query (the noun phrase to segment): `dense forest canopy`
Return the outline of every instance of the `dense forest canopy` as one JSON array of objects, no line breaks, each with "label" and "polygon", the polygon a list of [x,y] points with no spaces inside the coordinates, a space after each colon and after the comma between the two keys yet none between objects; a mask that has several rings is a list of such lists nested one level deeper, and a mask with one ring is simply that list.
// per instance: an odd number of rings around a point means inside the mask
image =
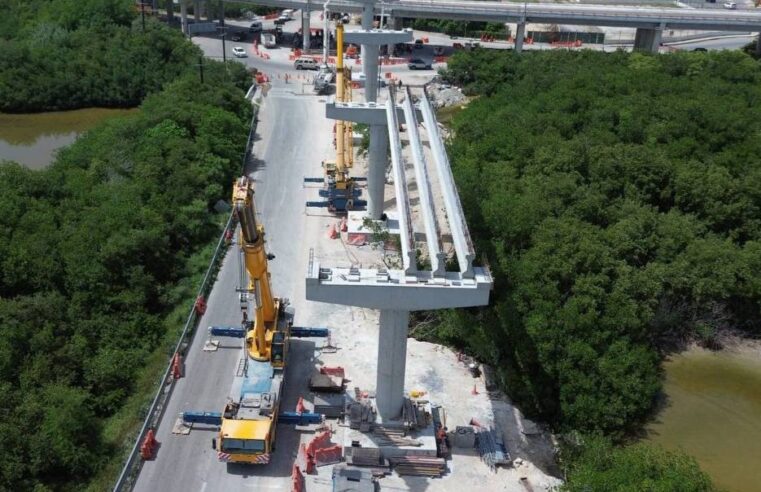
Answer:
[{"label": "dense forest canopy", "polygon": [[496,281],[490,308],[447,314],[435,336],[465,347],[496,366],[509,393],[531,414],[545,419],[561,430],[600,431],[619,437],[640,428],[650,413],[660,388],[659,353],[672,344],[695,338],[710,342],[717,331],[731,328],[757,334],[761,328],[761,78],[760,64],[741,52],[684,53],[661,56],[623,53],[575,52],[531,52],[520,55],[480,50],[452,57],[444,77],[477,97],[454,119],[449,149],[461,197],[478,250],[487,254]]},{"label": "dense forest canopy", "polygon": [[135,18],[135,5],[133,0],[7,0],[0,3],[0,112],[25,112],[81,108],[90,106],[113,107],[130,107],[138,105],[146,95],[159,90],[199,60],[201,50],[183,39],[182,34],[150,19],[146,23],[146,32],[142,34],[140,22]]},{"label": "dense forest canopy", "polygon": [[[201,84],[195,65],[201,52],[178,33],[156,22],[148,22],[145,33],[135,21],[134,3],[122,0],[13,1],[0,3],[0,111],[31,111],[99,105],[130,106],[142,103],[136,115],[104,123],[61,151],[48,170],[32,171],[10,162],[0,163],[0,391],[0,490],[83,490],[91,479],[121,461],[121,449],[144,396],[138,395],[137,376],[156,351],[164,364],[163,339],[179,327],[178,320],[168,315],[178,306],[189,307],[197,286],[190,280],[207,266],[208,246],[221,230],[210,208],[227,194],[228,185],[240,170],[240,158],[247,136],[252,108],[242,95],[251,80],[242,64],[206,61],[205,84]],[[129,417],[120,415],[130,398],[136,398]],[[154,378],[149,375],[144,392],[152,391]]]}]

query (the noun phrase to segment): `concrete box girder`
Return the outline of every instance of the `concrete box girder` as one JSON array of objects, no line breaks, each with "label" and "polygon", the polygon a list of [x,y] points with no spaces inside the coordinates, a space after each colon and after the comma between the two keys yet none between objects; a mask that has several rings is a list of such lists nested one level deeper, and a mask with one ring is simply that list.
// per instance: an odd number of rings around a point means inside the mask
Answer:
[{"label": "concrete box girder", "polygon": [[413,32],[410,30],[405,30],[397,31],[393,30],[372,29],[366,30],[348,31],[344,33],[344,42],[365,45],[375,45],[379,46],[384,45],[411,42],[413,39]]}]

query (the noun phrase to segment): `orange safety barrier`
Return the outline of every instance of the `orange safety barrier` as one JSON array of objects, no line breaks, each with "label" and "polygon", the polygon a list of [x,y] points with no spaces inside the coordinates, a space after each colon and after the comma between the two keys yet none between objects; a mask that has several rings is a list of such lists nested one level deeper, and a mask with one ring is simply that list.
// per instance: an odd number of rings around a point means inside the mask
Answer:
[{"label": "orange safety barrier", "polygon": [[434,62],[437,63],[446,63],[448,59],[448,57],[446,56],[438,56],[434,57]]},{"label": "orange safety barrier", "polygon": [[303,397],[299,397],[299,399],[297,402],[296,408],[296,412],[300,414],[304,413],[306,409],[304,403]]},{"label": "orange safety barrier", "polygon": [[153,429],[149,429],[143,442],[141,445],[140,450],[141,458],[144,460],[149,460],[154,458],[156,449],[158,444],[155,438],[155,434]]},{"label": "orange safety barrier", "polygon": [[336,463],[342,461],[342,445],[334,445],[329,447],[318,449],[315,450],[314,456],[315,466],[321,466]]},{"label": "orange safety barrier", "polygon": [[292,473],[291,477],[292,481],[292,487],[291,492],[304,492],[304,477],[298,465],[294,464],[292,468]]},{"label": "orange safety barrier", "polygon": [[317,449],[328,447],[330,444],[331,431],[327,430],[322,432],[312,439],[308,445],[306,449],[307,455],[311,454],[314,455],[314,451]]},{"label": "orange safety barrier", "polygon": [[331,224],[329,227],[328,232],[328,238],[331,239],[335,239],[339,236],[338,235],[337,229],[335,224]]},{"label": "orange safety barrier", "polygon": [[390,72],[386,72],[385,74],[385,78],[387,79],[391,79],[393,76],[394,75]]},{"label": "orange safety barrier", "polygon": [[173,358],[172,365],[172,373],[175,380],[180,379],[182,376],[183,371],[182,370],[182,358],[179,353],[176,353]]},{"label": "orange safety barrier", "polygon": [[326,375],[339,376],[345,379],[345,371],[343,367],[339,366],[333,367],[324,366],[320,368],[320,373]]},{"label": "orange safety barrier", "polygon": [[424,44],[428,44],[429,43],[429,39],[428,37],[424,37],[423,36],[422,41]]},{"label": "orange safety barrier", "polygon": [[195,302],[195,309],[197,314],[202,315],[205,313],[207,306],[205,298],[202,296],[198,296]]}]

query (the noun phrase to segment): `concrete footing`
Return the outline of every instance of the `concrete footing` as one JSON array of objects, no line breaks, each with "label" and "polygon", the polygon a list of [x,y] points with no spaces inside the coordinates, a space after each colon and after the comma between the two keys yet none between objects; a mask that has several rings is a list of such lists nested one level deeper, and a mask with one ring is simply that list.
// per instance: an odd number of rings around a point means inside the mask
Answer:
[{"label": "concrete footing", "polygon": [[[437,448],[434,427],[432,421],[427,427],[415,431],[411,431],[405,436],[418,442],[418,446],[406,446],[394,445],[382,442],[373,432],[362,432],[347,427],[344,434],[343,447],[344,458],[349,462],[353,456],[368,455],[375,455],[379,452],[383,460],[403,456],[420,456],[437,457]],[[403,428],[403,423],[399,421],[390,421],[382,424],[386,428]],[[430,413],[430,404],[427,409]]]}]

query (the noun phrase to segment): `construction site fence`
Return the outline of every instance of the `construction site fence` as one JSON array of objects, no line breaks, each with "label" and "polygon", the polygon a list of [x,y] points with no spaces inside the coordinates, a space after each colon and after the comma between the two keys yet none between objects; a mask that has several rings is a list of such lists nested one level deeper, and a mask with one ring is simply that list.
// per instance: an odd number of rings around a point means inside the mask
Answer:
[{"label": "construction site fence", "polygon": [[[118,479],[114,487],[114,492],[131,491],[142,466],[142,458],[140,454],[140,446],[150,430],[157,428],[172,392],[175,384],[175,379],[172,373],[172,366],[176,356],[183,356],[186,350],[190,346],[198,324],[203,315],[197,311],[196,300],[200,298],[207,299],[214,283],[222,261],[227,251],[229,234],[237,226],[231,212],[217,242],[214,252],[192,305],[182,331],[172,353],[169,356],[166,368],[160,380],[154,397],[146,412],[146,417],[140,430],[135,437],[133,445]],[[243,158],[241,173],[245,173],[245,167],[250,155],[258,121],[258,105],[253,104],[254,113],[251,122]],[[247,98],[255,99],[259,91],[251,88],[247,94]]]}]

